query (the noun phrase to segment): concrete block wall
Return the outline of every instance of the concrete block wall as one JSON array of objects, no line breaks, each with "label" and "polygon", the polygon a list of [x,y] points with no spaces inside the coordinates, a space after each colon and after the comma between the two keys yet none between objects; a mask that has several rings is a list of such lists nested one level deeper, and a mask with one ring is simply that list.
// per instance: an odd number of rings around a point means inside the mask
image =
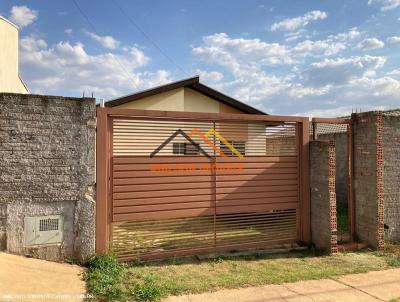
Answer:
[{"label": "concrete block wall", "polygon": [[[60,260],[66,257],[72,257],[83,260],[94,252],[95,225],[94,221],[95,211],[94,189],[95,183],[95,100],[87,98],[69,98],[53,96],[28,95],[1,93],[0,100],[0,248],[11,253],[28,255],[49,260]],[[64,220],[64,236],[61,244],[29,247],[24,246],[24,216],[62,215]]]},{"label": "concrete block wall", "polygon": [[385,235],[385,240],[395,242],[400,242],[400,110],[394,110],[382,112],[382,137],[383,159],[383,187],[384,213]]},{"label": "concrete block wall", "polygon": [[336,189],[335,185],[336,171],[335,141],[310,141],[310,176],[311,198],[311,223],[312,241],[316,248],[332,254],[337,253],[337,231],[336,208]]},{"label": "concrete block wall", "polygon": [[383,192],[383,178],[382,135],[382,116],[380,112],[367,112],[352,115],[354,130],[354,186],[355,208],[356,232],[359,240],[376,249],[382,249],[384,246],[384,208],[382,190]]},{"label": "concrete block wall", "polygon": [[347,132],[339,132],[341,133],[323,134],[318,135],[318,140],[324,141],[331,140],[335,141],[336,159],[336,194],[337,204],[347,208],[348,201],[347,191],[348,159],[348,155],[347,157],[348,149],[348,141]]}]

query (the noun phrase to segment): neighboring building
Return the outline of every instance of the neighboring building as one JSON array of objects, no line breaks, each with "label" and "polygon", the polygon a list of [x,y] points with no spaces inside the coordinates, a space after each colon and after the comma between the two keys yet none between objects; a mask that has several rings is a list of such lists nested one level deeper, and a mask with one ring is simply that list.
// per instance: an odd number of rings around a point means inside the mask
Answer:
[{"label": "neighboring building", "polygon": [[211,88],[199,82],[199,76],[190,78],[168,84],[125,96],[114,99],[106,102],[104,106],[109,107],[152,110],[173,111],[220,113],[236,113],[259,114],[265,114],[265,113],[241,102]]},{"label": "neighboring building", "polygon": [[0,16],[0,92],[17,93],[30,93],[19,75],[19,62],[18,39],[18,27],[6,19]]}]

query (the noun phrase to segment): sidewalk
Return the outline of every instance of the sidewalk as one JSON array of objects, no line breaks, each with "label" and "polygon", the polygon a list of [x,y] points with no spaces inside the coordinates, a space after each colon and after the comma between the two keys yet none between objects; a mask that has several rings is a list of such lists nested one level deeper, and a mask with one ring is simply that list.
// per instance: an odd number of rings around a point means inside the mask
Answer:
[{"label": "sidewalk", "polygon": [[388,301],[392,299],[400,298],[400,269],[392,269],[390,270],[370,272],[362,274],[358,274],[348,275],[331,279],[301,281],[293,283],[288,283],[280,285],[268,285],[260,287],[252,287],[239,289],[221,290],[217,292],[166,298],[163,302],[282,302],[289,301],[304,302],[315,301],[346,302],[344,301],[359,302]]},{"label": "sidewalk", "polygon": [[83,301],[83,295],[85,295],[85,284],[80,275],[84,271],[80,266],[52,262],[19,256],[4,253],[0,253],[0,301],[14,301],[33,301],[37,302],[42,301]]},{"label": "sidewalk", "polygon": [[[251,287],[239,289],[221,290],[217,292],[166,298],[163,302],[268,302],[299,301],[303,302],[314,301],[367,302],[372,301],[387,301],[391,299],[400,298],[400,268],[388,270],[342,276],[333,279],[313,280],[277,285],[268,285],[260,287]],[[85,293],[85,285],[80,275],[83,271],[82,267],[51,262],[7,254],[0,252],[0,301],[83,301],[82,297]],[[26,298],[16,297],[17,294],[22,295],[30,295],[34,294],[43,295],[50,295],[54,299],[48,299],[44,297]],[[66,295],[61,298],[51,295]]]}]

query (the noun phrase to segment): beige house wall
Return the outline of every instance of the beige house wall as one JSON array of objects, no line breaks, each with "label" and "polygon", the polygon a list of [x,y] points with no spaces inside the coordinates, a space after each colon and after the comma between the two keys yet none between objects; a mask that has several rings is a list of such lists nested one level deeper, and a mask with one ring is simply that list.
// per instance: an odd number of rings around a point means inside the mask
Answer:
[{"label": "beige house wall", "polygon": [[220,111],[220,102],[217,101],[203,94],[189,88],[185,88],[184,97],[185,101],[184,106],[184,111],[189,112],[198,112],[215,113],[219,113]]},{"label": "beige house wall", "polygon": [[242,113],[242,112],[227,105],[223,104],[216,100],[194,90],[189,88],[179,88],[170,91],[147,97],[120,105],[114,107],[114,108],[137,109],[151,110],[174,111],[194,112],[217,113]]},{"label": "beige house wall", "polygon": [[120,105],[113,108],[138,109],[150,110],[173,111],[184,111],[184,88],[177,89],[155,95],[143,98],[144,99],[137,100]]},{"label": "beige house wall", "polygon": [[18,28],[14,25],[8,21],[0,17],[0,92],[21,93],[29,93],[19,76],[18,65],[18,55],[19,57],[18,48]]}]

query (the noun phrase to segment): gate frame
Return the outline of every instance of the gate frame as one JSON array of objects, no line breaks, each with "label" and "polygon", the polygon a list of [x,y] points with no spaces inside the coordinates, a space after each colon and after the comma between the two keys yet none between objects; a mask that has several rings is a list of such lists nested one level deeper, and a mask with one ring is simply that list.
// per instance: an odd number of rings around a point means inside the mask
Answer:
[{"label": "gate frame", "polygon": [[340,124],[347,125],[347,190],[347,200],[349,215],[348,220],[348,224],[350,232],[350,239],[351,243],[355,242],[357,236],[356,233],[356,221],[355,208],[354,187],[353,183],[354,179],[354,147],[353,122],[351,118],[312,118],[312,127],[313,141],[318,140],[318,133],[315,132],[317,123]]},{"label": "gate frame", "polygon": [[255,115],[251,114],[209,113],[202,113],[171,111],[140,110],[138,109],[124,109],[104,107],[97,107],[96,150],[96,247],[96,253],[107,253],[109,250],[109,244],[111,237],[111,223],[112,219],[111,184],[112,128],[112,117],[118,117],[157,118],[186,119],[210,121],[248,121],[271,122],[297,122],[297,128],[298,153],[299,163],[298,171],[299,188],[299,207],[297,227],[298,239],[299,243],[309,246],[311,239],[310,202],[309,155],[309,143],[310,139],[309,128],[309,118],[296,116]]}]

